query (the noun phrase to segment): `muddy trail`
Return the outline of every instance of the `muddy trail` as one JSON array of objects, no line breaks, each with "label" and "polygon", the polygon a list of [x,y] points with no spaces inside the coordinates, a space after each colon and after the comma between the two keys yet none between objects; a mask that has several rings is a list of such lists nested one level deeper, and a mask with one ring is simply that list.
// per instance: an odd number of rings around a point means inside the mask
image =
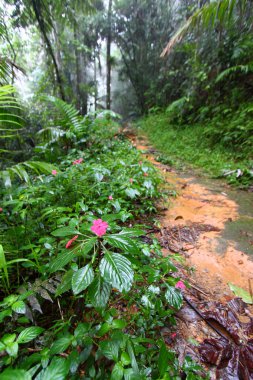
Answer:
[{"label": "muddy trail", "polygon": [[[193,173],[178,173],[172,168],[157,161],[158,154],[148,143],[144,137],[136,137],[130,129],[125,133],[132,142],[161,172],[166,182],[166,190],[172,193],[176,193],[176,197],[168,197],[167,204],[160,206],[160,227],[157,232],[157,236],[163,249],[164,255],[177,258],[179,253],[184,259],[184,266],[177,262],[180,278],[190,285],[184,291],[184,305],[177,315],[177,330],[172,336],[168,329],[164,329],[163,337],[168,344],[178,351],[180,362],[187,354],[203,365],[211,372],[211,379],[231,380],[229,379],[249,380],[253,379],[253,219],[253,194],[238,190],[233,190],[227,185],[216,180],[207,179]],[[249,302],[245,303],[231,291],[229,284],[242,288],[247,292]]]}]

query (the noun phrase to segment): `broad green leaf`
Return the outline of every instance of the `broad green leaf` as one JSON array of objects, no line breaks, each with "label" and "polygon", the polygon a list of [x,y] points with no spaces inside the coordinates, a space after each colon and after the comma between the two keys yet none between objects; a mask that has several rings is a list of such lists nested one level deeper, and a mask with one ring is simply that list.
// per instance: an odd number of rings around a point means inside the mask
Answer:
[{"label": "broad green leaf", "polygon": [[40,380],[65,380],[69,370],[69,365],[66,359],[62,358],[54,357],[56,358],[53,358],[50,364],[47,368],[42,377]]},{"label": "broad green leaf", "polygon": [[33,326],[35,327],[30,327],[23,330],[19,335],[17,339],[17,342],[20,343],[26,343],[36,338],[44,329],[40,327],[37,327]]},{"label": "broad green leaf", "polygon": [[22,301],[15,301],[17,302],[13,303],[11,307],[14,312],[21,314],[25,314],[26,310],[26,306],[24,302]]},{"label": "broad green leaf", "polygon": [[109,340],[105,340],[100,343],[99,347],[104,356],[110,360],[114,360],[116,363],[118,359],[120,345],[118,341]]},{"label": "broad green leaf", "polygon": [[134,273],[131,267],[131,263],[128,259],[121,255],[117,253],[113,253],[107,252],[104,257],[101,261],[99,267],[101,274],[105,281],[111,284],[112,286],[120,291],[124,290],[129,291],[132,285]]},{"label": "broad green leaf", "polygon": [[63,352],[68,348],[71,343],[72,339],[72,337],[73,336],[69,335],[65,337],[63,337],[55,341],[52,346],[50,350],[50,354],[53,355],[55,355]]},{"label": "broad green leaf", "polygon": [[111,285],[104,281],[99,275],[95,277],[95,278],[91,284],[88,289],[88,296],[91,303],[94,307],[101,307],[101,308],[105,307],[108,301],[111,291]]},{"label": "broad green leaf", "polygon": [[126,195],[132,199],[135,198],[135,197],[140,195],[140,192],[138,190],[131,188],[125,190]]},{"label": "broad green leaf", "polygon": [[2,342],[6,345],[7,345],[14,342],[16,338],[16,334],[15,333],[13,334],[7,334],[2,337]]},{"label": "broad green leaf", "polygon": [[110,380],[121,380],[123,378],[124,374],[124,368],[123,368],[121,363],[117,362],[119,363],[116,363],[112,371],[111,375]]},{"label": "broad green leaf", "polygon": [[146,375],[145,377],[141,376],[140,376],[139,372],[134,371],[134,369],[132,368],[126,368],[128,369],[124,369],[124,380],[142,380],[146,379]]},{"label": "broad green leaf", "polygon": [[165,293],[165,297],[169,304],[171,306],[178,310],[179,310],[183,303],[183,297],[180,291],[175,288],[175,287],[167,285],[167,290]]},{"label": "broad green leaf", "polygon": [[161,378],[165,373],[168,367],[169,363],[170,355],[164,343],[162,343],[161,346],[158,359],[158,367]]},{"label": "broad green leaf", "polygon": [[242,298],[243,301],[248,304],[253,304],[253,300],[250,294],[250,293],[239,287],[231,283],[228,283],[229,287],[234,293],[236,296]]},{"label": "broad green leaf", "polygon": [[13,315],[12,314],[12,313],[11,309],[6,309],[1,312],[0,313],[0,323],[2,323],[5,317]]},{"label": "broad green leaf", "polygon": [[97,237],[94,237],[90,238],[90,239],[86,241],[84,245],[82,245],[80,252],[80,254],[84,257],[88,256],[87,255],[91,250],[94,246],[94,245],[97,241]]},{"label": "broad green leaf", "polygon": [[71,289],[71,284],[72,278],[74,271],[72,269],[67,272],[66,272],[62,278],[61,283],[57,288],[56,293],[55,295],[58,296],[67,291]]},{"label": "broad green leaf", "polygon": [[130,238],[128,233],[121,232],[118,234],[113,234],[105,236],[104,240],[106,241],[112,246],[120,249],[127,253],[139,253],[139,250],[137,246],[135,240],[134,242],[132,235]]},{"label": "broad green leaf", "polygon": [[136,359],[132,343],[130,342],[132,341],[128,341],[127,344],[127,349],[131,362],[132,368],[134,371],[134,372],[138,374],[139,373],[139,369]]},{"label": "broad green leaf", "polygon": [[90,264],[87,264],[86,266],[80,269],[76,272],[74,272],[72,279],[72,286],[73,292],[75,295],[80,293],[80,292],[84,290],[90,285],[94,278],[94,274],[93,269]]},{"label": "broad green leaf", "polygon": [[130,364],[131,362],[131,360],[127,352],[122,352],[121,357],[121,359],[120,359],[123,365],[125,366]]},{"label": "broad green leaf", "polygon": [[115,329],[124,329],[126,327],[127,323],[125,320],[121,319],[114,319],[112,322],[112,328]]},{"label": "broad green leaf", "polygon": [[50,263],[49,272],[52,273],[57,271],[61,269],[71,261],[72,261],[75,256],[76,258],[76,251],[74,250],[70,250],[68,251],[64,251],[57,255],[57,257]]},{"label": "broad green leaf", "polygon": [[56,237],[62,237],[76,235],[80,234],[80,232],[74,228],[72,227],[62,227],[53,231],[51,234]]},{"label": "broad green leaf", "polygon": [[12,357],[16,357],[18,353],[18,349],[19,347],[17,342],[11,342],[13,343],[9,343],[6,347],[6,352]]},{"label": "broad green leaf", "polygon": [[111,328],[111,326],[108,322],[104,322],[106,323],[103,323],[99,330],[98,329],[97,336],[101,337],[105,335]]},{"label": "broad green leaf", "polygon": [[9,369],[9,368],[5,370],[1,373],[1,380],[32,380],[32,378],[27,371],[19,369]]}]

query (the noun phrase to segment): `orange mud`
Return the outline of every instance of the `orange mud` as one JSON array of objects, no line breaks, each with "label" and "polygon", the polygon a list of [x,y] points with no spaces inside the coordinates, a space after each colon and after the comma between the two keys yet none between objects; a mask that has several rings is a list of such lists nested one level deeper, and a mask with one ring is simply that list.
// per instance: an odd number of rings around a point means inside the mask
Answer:
[{"label": "orange mud", "polygon": [[[195,243],[185,250],[186,264],[196,269],[191,276],[195,284],[205,289],[217,299],[229,300],[233,295],[227,284],[230,282],[249,291],[249,282],[253,277],[253,261],[250,260],[247,255],[235,247],[235,242],[223,238],[222,233],[226,224],[239,217],[238,206],[233,200],[228,199],[225,193],[215,194],[201,184],[192,182],[194,178],[181,179],[174,171],[168,170],[168,167],[156,161],[152,155],[145,155],[163,174],[171,189],[171,184],[178,194],[177,198],[170,198],[168,211],[163,212],[160,220],[162,227],[170,228],[176,226],[190,226],[194,223],[209,225],[216,227],[221,231],[202,232]],[[133,144],[140,150],[147,150],[148,146],[140,145],[132,137]],[[169,250],[165,250],[164,254],[172,254]]]}]

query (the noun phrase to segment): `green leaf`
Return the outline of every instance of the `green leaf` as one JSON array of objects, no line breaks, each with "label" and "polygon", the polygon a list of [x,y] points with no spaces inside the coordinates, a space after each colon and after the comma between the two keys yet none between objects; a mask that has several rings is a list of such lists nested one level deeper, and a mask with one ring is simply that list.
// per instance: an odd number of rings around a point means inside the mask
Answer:
[{"label": "green leaf", "polygon": [[88,290],[88,296],[90,301],[94,307],[101,307],[101,308],[105,307],[108,301],[110,295],[111,289],[111,285],[109,284],[105,281],[99,276],[97,276],[93,281],[89,287]]},{"label": "green leaf", "polygon": [[73,274],[74,271],[72,269],[67,272],[66,272],[62,278],[61,283],[57,288],[56,293],[55,295],[58,296],[67,291],[71,289],[72,278]]},{"label": "green leaf", "polygon": [[121,232],[118,234],[113,234],[105,236],[104,240],[108,242],[111,246],[118,248],[128,253],[139,253],[139,251],[138,247],[133,239],[133,236],[129,237],[129,234],[127,233]]},{"label": "green leaf", "polygon": [[0,313],[0,323],[2,323],[5,317],[13,315],[12,314],[12,310],[10,309],[6,309],[1,312]]},{"label": "green leaf", "polygon": [[161,378],[164,375],[168,367],[169,363],[170,355],[164,343],[165,342],[163,342],[160,349],[158,360],[158,367]]},{"label": "green leaf", "polygon": [[17,342],[20,343],[26,343],[36,338],[44,329],[40,327],[37,327],[33,326],[35,327],[30,327],[23,330],[19,335],[17,339]]},{"label": "green leaf", "polygon": [[19,369],[9,369],[9,368],[5,370],[1,373],[1,380],[14,380],[12,379],[19,380],[32,380],[32,378],[27,371]]},{"label": "green leaf", "polygon": [[22,301],[15,301],[17,302],[13,303],[11,307],[14,312],[21,314],[25,314],[26,310],[26,306],[24,302]]},{"label": "green leaf", "polygon": [[131,263],[128,259],[121,255],[117,253],[113,253],[107,252],[104,257],[101,261],[99,266],[100,272],[103,278],[115,288],[120,291],[124,290],[129,291],[132,285],[134,273],[131,267]]},{"label": "green leaf", "polygon": [[19,347],[17,342],[11,342],[13,343],[9,343],[6,347],[6,352],[12,357],[16,357],[18,352],[18,349]]},{"label": "green leaf", "polygon": [[132,368],[134,371],[134,372],[138,374],[139,372],[139,370],[135,355],[132,343],[129,340],[127,343],[127,349],[131,362]]},{"label": "green leaf", "polygon": [[121,359],[120,359],[123,365],[125,366],[130,364],[131,362],[130,358],[127,352],[122,352],[121,357]]},{"label": "green leaf", "polygon": [[9,281],[9,279],[7,267],[6,260],[4,252],[3,247],[4,246],[0,245],[0,270],[3,270],[4,272],[4,274],[8,287],[10,286]]},{"label": "green leaf", "polygon": [[140,195],[140,192],[139,191],[135,189],[130,188],[125,190],[126,195],[132,199],[135,198],[135,197]]},{"label": "green leaf", "polygon": [[86,266],[80,269],[76,272],[73,274],[72,281],[72,286],[73,292],[75,295],[79,293],[84,290],[90,285],[94,278],[94,274],[93,269],[90,264],[87,264]]},{"label": "green leaf", "polygon": [[98,329],[97,336],[103,337],[101,336],[103,336],[111,329],[111,325],[107,322],[106,322],[104,323],[103,323],[99,330]]},{"label": "green leaf", "polygon": [[100,343],[99,347],[104,356],[110,360],[114,360],[116,362],[118,359],[118,357],[120,345],[118,341],[106,340],[105,340]]},{"label": "green leaf", "polygon": [[180,309],[183,303],[183,297],[180,291],[175,288],[175,287],[167,285],[167,290],[165,293],[165,297],[169,304],[171,306],[178,310]]},{"label": "green leaf", "polygon": [[2,337],[2,342],[6,345],[7,345],[14,342],[16,338],[16,334],[15,333],[13,334],[7,334]]},{"label": "green leaf", "polygon": [[123,378],[124,374],[124,369],[121,364],[122,363],[116,363],[112,371],[110,380],[121,380]]},{"label": "green leaf", "polygon": [[63,228],[59,228],[53,231],[51,234],[56,237],[61,237],[79,235],[80,233],[80,232],[72,227],[61,227]]},{"label": "green leaf", "polygon": [[72,341],[72,335],[67,335],[69,336],[63,337],[55,341],[51,347],[50,352],[51,355],[55,355],[63,352],[68,348]]},{"label": "green leaf", "polygon": [[[124,369],[124,380],[141,380],[145,379],[141,376],[140,376],[139,372],[134,371],[134,369],[130,368],[126,368],[128,369]],[[146,377],[145,378],[146,380]]]},{"label": "green leaf", "polygon": [[87,242],[83,245],[82,245],[80,253],[83,257],[86,257],[87,255],[94,246],[94,245],[97,241],[97,237],[93,237],[86,241]]},{"label": "green leaf", "polygon": [[250,294],[251,293],[249,293],[243,289],[231,283],[228,283],[229,287],[234,293],[236,296],[242,298],[243,301],[248,304],[253,304],[253,300]]},{"label": "green leaf", "polygon": [[69,366],[67,360],[66,360],[63,358],[61,358],[55,357],[51,362],[49,366],[48,366],[40,380],[65,380],[69,370]]},{"label": "green leaf", "polygon": [[62,252],[59,254],[57,256],[50,264],[49,272],[52,273],[57,271],[61,269],[71,261],[73,260],[73,258],[77,256],[75,250],[68,250],[70,251],[65,252],[67,251]]},{"label": "green leaf", "polygon": [[112,328],[115,329],[124,329],[126,327],[127,323],[125,320],[119,319],[114,319],[112,323]]}]

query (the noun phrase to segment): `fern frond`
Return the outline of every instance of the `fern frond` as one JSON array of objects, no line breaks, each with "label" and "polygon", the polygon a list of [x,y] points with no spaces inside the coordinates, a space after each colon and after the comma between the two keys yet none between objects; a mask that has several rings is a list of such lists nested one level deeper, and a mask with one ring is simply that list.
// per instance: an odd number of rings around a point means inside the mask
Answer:
[{"label": "fern frond", "polygon": [[225,70],[218,75],[215,81],[215,83],[217,83],[223,80],[229,76],[235,74],[236,74],[239,72],[246,74],[250,73],[248,72],[253,72],[253,63],[245,65],[239,65],[231,67]]}]

